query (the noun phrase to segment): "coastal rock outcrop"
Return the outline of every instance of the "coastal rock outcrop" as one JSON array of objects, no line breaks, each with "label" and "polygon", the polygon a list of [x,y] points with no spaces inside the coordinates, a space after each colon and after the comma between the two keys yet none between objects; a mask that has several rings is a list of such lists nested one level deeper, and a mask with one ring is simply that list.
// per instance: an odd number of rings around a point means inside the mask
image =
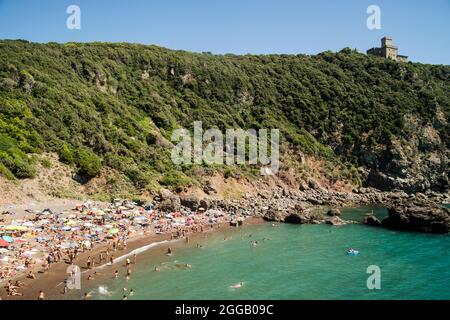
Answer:
[{"label": "coastal rock outcrop", "polygon": [[285,221],[285,217],[283,212],[282,211],[274,210],[269,210],[271,211],[267,211],[265,215],[263,217],[264,220],[278,222],[283,222]]},{"label": "coastal rock outcrop", "polygon": [[311,210],[289,210],[285,211],[277,210],[271,210],[267,212],[263,217],[265,220],[295,224],[317,224],[321,223],[325,221],[323,215],[319,212],[315,210]]},{"label": "coastal rock outcrop", "polygon": [[422,232],[439,233],[446,233],[450,232],[450,211],[448,208],[438,207],[400,206],[396,206],[388,209],[388,217],[383,220],[382,224],[392,229]]},{"label": "coastal rock outcrop", "polygon": [[332,208],[328,210],[326,214],[329,216],[340,216],[341,214],[340,210],[336,208]]},{"label": "coastal rock outcrop", "polygon": [[374,215],[370,214],[371,215],[368,215],[364,218],[363,223],[368,225],[371,226],[379,226],[381,225],[381,221],[376,217]]},{"label": "coastal rock outcrop", "polygon": [[180,197],[180,201],[181,205],[185,207],[190,209],[190,210],[194,211],[198,210],[201,205],[200,204],[200,200],[197,196],[193,195],[187,195],[189,196],[184,196]]},{"label": "coastal rock outcrop", "polygon": [[302,224],[305,222],[304,218],[301,214],[295,213],[293,213],[288,215],[284,218],[284,222],[286,223],[297,224]]},{"label": "coastal rock outcrop", "polygon": [[347,224],[347,222],[342,219],[341,218],[337,216],[334,216],[328,220],[327,221],[326,223],[334,226],[338,226]]},{"label": "coastal rock outcrop", "polygon": [[159,200],[158,208],[164,211],[179,211],[181,204],[180,198],[169,190],[167,189],[161,189],[159,193],[159,197],[156,199]]}]

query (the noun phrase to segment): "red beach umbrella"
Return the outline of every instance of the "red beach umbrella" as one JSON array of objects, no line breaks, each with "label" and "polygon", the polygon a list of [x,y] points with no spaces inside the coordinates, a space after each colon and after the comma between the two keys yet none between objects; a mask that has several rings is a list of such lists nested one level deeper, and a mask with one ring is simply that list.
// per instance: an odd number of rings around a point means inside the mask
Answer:
[{"label": "red beach umbrella", "polygon": [[0,238],[0,247],[9,247],[10,245],[11,244],[6,241]]}]

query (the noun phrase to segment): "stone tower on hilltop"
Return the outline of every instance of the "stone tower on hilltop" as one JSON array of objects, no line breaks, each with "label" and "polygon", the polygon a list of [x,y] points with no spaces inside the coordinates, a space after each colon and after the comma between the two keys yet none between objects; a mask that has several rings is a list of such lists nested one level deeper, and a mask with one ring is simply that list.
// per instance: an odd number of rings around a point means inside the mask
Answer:
[{"label": "stone tower on hilltop", "polygon": [[381,38],[381,47],[375,47],[370,49],[365,52],[368,54],[378,56],[390,59],[396,61],[407,62],[408,60],[408,56],[400,55],[398,53],[398,47],[394,46],[393,43],[392,37],[388,36]]}]

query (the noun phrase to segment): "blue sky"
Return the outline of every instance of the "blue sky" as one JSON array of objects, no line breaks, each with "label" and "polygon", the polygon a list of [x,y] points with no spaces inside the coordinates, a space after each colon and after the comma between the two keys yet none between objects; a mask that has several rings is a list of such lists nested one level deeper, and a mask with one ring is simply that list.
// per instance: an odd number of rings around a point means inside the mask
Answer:
[{"label": "blue sky", "polygon": [[[347,46],[363,52],[368,48],[378,46],[382,36],[391,35],[401,54],[409,55],[411,60],[425,63],[450,64],[450,0],[413,1],[349,0],[270,0],[129,0],[125,1],[105,0],[50,0],[46,1],[16,0],[0,0],[0,39],[24,39],[37,42],[99,41],[128,42],[160,45],[168,48],[202,52],[246,54],[244,53],[299,53],[314,54],[327,50],[337,51]],[[66,7],[76,3],[81,9],[81,30],[70,30],[66,28]],[[366,10],[371,3],[381,7],[381,30],[369,30],[366,26],[367,15]]]}]

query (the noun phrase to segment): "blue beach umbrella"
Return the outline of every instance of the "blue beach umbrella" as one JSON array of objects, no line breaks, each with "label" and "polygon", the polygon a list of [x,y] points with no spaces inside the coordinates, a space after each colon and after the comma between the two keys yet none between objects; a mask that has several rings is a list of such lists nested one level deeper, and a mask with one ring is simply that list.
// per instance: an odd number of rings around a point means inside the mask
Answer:
[{"label": "blue beach umbrella", "polygon": [[14,241],[12,237],[8,236],[4,236],[2,237],[3,239],[4,240],[9,243],[12,243]]}]

